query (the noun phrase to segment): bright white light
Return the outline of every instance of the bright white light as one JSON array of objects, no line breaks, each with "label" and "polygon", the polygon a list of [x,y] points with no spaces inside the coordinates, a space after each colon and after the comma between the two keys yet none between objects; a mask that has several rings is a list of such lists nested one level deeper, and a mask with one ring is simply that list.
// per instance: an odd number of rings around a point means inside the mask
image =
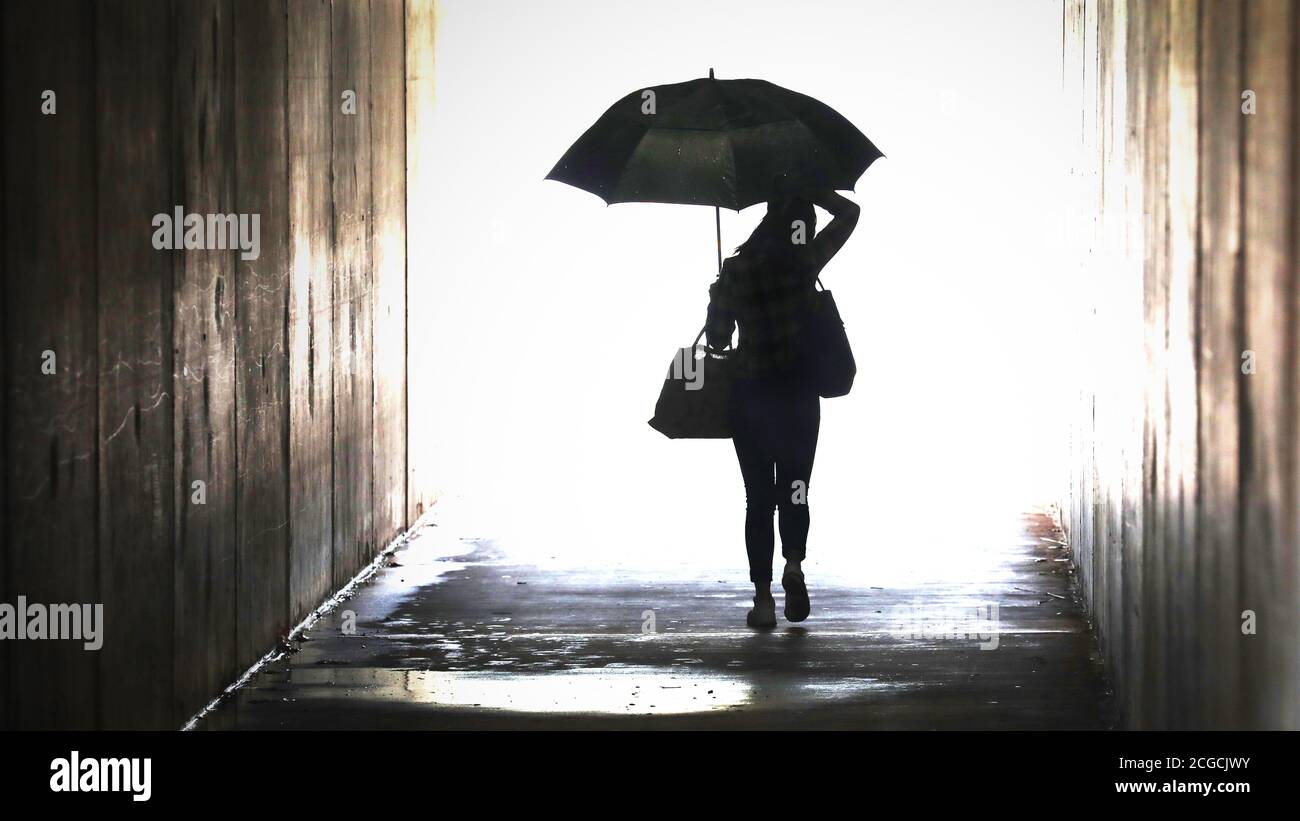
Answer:
[{"label": "bright white light", "polygon": [[[408,226],[435,245],[437,262],[411,290],[412,375],[434,384],[431,403],[413,391],[410,425],[423,428],[444,506],[459,507],[469,533],[497,537],[512,554],[585,564],[729,565],[744,579],[743,492],[730,442],[669,442],[646,425],[674,349],[692,341],[701,324],[716,263],[712,209],[653,204],[605,205],[594,196],[542,178],[564,151],[614,100],[639,87],[705,76],[758,77],[816,96],[854,121],[887,154],[864,175],[853,198],[863,207],[859,229],[822,279],[836,294],[858,357],[859,377],[850,397],[823,402],[821,438],[811,488],[810,564],[856,573],[865,585],[887,576],[960,572],[964,555],[987,545],[987,531],[1006,527],[1005,513],[1051,497],[1062,452],[1061,391],[1054,389],[1061,347],[1053,251],[1060,237],[1058,179],[1059,7],[1044,2],[700,3],[493,2],[450,0],[439,4],[434,140],[426,147],[437,217],[429,224]],[[741,242],[761,216],[761,207],[721,215],[725,252]]]},{"label": "bright white light", "polygon": [[534,674],[521,674],[474,671],[432,671],[367,668],[319,670],[295,669],[291,672],[293,684],[324,684],[321,688],[300,688],[300,698],[336,697],[340,688],[349,690],[349,698],[435,705],[444,708],[476,708],[543,713],[679,714],[724,709],[748,703],[753,686],[740,675],[697,674],[687,670],[671,673],[649,668],[608,667]]},{"label": "bright white light", "polygon": [[291,668],[289,675],[298,699],[337,698],[344,691],[350,700],[424,704],[445,709],[465,708],[537,713],[663,715],[724,711],[751,704],[760,688],[765,709],[797,708],[806,706],[809,697],[824,700],[858,697],[865,692],[899,686],[865,677],[820,678],[801,675],[789,681],[759,683],[740,673],[714,673],[681,668],[671,671],[647,667],[610,665],[606,667],[537,673],[401,670],[386,668]]}]

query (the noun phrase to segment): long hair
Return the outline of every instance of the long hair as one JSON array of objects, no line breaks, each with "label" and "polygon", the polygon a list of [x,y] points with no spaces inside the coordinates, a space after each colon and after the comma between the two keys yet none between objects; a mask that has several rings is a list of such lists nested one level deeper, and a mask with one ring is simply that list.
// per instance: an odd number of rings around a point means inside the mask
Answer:
[{"label": "long hair", "polygon": [[796,198],[781,204],[770,202],[766,214],[745,242],[736,248],[734,255],[754,262],[786,260],[795,256],[806,246],[797,245],[794,241],[795,228],[793,223],[800,219],[804,224],[803,238],[805,242],[810,241],[815,233],[816,223],[816,214],[812,203],[808,200]]}]

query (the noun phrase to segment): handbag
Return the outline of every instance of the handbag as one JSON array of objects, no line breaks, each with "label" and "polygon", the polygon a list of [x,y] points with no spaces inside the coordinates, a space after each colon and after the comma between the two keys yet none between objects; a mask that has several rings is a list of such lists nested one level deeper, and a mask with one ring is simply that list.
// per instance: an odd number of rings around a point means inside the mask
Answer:
[{"label": "handbag", "polygon": [[[842,397],[850,392],[856,373],[856,364],[844,325],[831,291],[823,288],[816,292],[808,313],[804,328],[804,350],[808,359],[806,365],[819,395],[824,398]],[[818,277],[817,285],[822,286]]]},{"label": "handbag", "polygon": [[651,427],[671,439],[723,439],[731,437],[730,402],[734,368],[729,349],[718,351],[699,344],[705,333],[703,328],[691,346],[679,349],[671,362],[655,407],[654,416],[647,422]]}]

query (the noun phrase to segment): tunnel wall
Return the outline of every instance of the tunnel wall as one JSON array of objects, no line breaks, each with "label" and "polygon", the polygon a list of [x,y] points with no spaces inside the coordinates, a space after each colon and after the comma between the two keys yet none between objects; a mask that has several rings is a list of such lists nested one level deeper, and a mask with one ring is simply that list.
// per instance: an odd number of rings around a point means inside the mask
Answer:
[{"label": "tunnel wall", "polygon": [[[415,273],[409,278],[407,296],[410,304],[432,306],[444,293],[435,279],[435,199],[439,194],[439,183],[434,172],[432,139],[433,133],[435,50],[431,47],[436,35],[436,7],[433,1],[417,2],[407,1],[407,78],[406,141],[408,185],[407,212],[410,224],[418,227],[407,237],[408,269]],[[431,377],[428,364],[441,355],[429,323],[411,323],[408,341],[408,403],[410,418],[416,422],[409,426],[407,516],[412,522],[425,513],[436,500],[433,459],[435,429],[427,422],[444,393]]]},{"label": "tunnel wall", "polygon": [[1300,594],[1297,518],[1300,507],[1300,405],[1297,401],[1300,177],[1300,4],[1283,0],[1066,0],[1063,5],[1063,78],[1071,203],[1067,223],[1072,279],[1070,329],[1077,348],[1062,372],[1079,375],[1071,426],[1071,473],[1062,496],[1062,518],[1127,726],[1143,728],[1300,728]]},{"label": "tunnel wall", "polygon": [[[103,603],[103,647],[91,652],[75,641],[0,641],[0,724],[20,728],[175,728],[256,661],[407,526],[406,99],[407,17],[431,4],[409,0],[141,0],[114,4],[75,0],[22,1],[2,5],[4,114],[2,370],[3,404],[0,602]],[[185,214],[258,214],[260,254],[227,248],[157,249],[153,217],[180,206]],[[41,111],[46,89],[56,92],[54,112]]]}]

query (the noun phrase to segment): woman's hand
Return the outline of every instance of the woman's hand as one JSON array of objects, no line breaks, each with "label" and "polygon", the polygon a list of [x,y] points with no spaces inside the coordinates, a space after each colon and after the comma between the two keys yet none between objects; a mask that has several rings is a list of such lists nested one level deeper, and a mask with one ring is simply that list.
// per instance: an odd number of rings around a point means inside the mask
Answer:
[{"label": "woman's hand", "polygon": [[858,213],[859,207],[854,203],[831,189],[824,189],[810,193],[808,197],[813,203],[835,216],[843,216]]}]

